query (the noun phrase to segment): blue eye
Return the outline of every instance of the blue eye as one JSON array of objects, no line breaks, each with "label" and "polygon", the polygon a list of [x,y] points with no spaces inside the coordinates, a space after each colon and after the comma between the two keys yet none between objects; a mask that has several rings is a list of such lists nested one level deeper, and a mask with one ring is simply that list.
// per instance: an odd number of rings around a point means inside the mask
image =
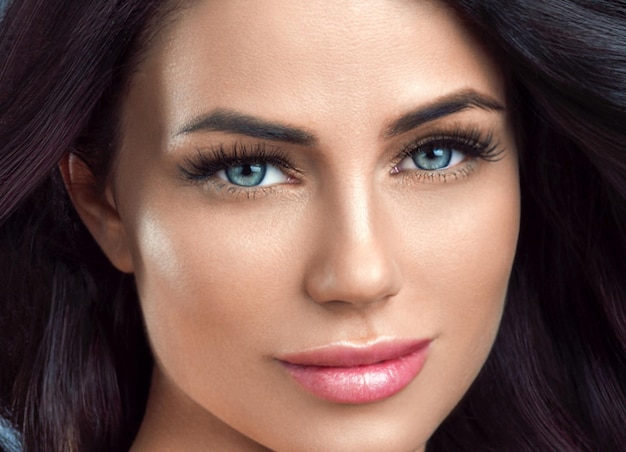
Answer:
[{"label": "blue eye", "polygon": [[218,146],[207,151],[198,149],[196,155],[184,158],[184,164],[179,166],[180,172],[186,180],[199,183],[220,180],[228,184],[233,188],[252,189],[266,186],[284,184],[294,182],[290,174],[298,172],[279,149],[266,148],[264,144],[258,144],[250,148],[240,144],[236,144],[231,147]]},{"label": "blue eye", "polygon": [[409,152],[405,158],[397,165],[397,169],[402,170],[418,169],[425,171],[435,171],[445,169],[458,164],[464,160],[466,156],[464,153],[449,146],[437,146],[424,149],[419,149]]},{"label": "blue eye", "polygon": [[228,181],[236,185],[245,186],[258,186],[263,180],[267,171],[266,165],[260,164],[249,164],[245,165],[242,165],[229,168],[224,171]]},{"label": "blue eye", "polygon": [[418,168],[426,170],[436,170],[445,168],[449,165],[453,155],[453,150],[442,148],[438,148],[425,151],[420,151],[416,152],[411,155],[413,161]]},{"label": "blue eye", "polygon": [[266,163],[251,162],[231,166],[217,172],[216,176],[221,179],[230,182],[231,184],[243,187],[252,187],[272,185],[287,182],[287,176],[273,165]]}]

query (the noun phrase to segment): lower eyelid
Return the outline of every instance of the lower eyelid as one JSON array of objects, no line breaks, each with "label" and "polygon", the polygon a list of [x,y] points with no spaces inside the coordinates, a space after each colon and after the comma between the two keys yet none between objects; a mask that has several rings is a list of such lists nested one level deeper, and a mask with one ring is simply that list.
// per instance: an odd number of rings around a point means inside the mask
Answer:
[{"label": "lower eyelid", "polygon": [[[435,169],[429,170],[421,168],[413,161],[413,156],[410,154],[405,155],[398,163],[396,163],[392,169],[392,173],[395,174],[406,171],[442,172],[455,167],[461,164],[465,161],[474,158],[460,151],[453,151],[454,153],[451,157],[450,161],[446,167],[439,169]],[[402,163],[407,161],[408,165]]]},{"label": "lower eyelid", "polygon": [[435,172],[431,177],[431,181],[436,182],[453,182],[470,176],[474,171],[476,169],[477,159],[469,157],[467,157],[463,162],[450,168]]},{"label": "lower eyelid", "polygon": [[413,180],[419,183],[448,183],[463,179],[469,176],[475,171],[478,158],[466,156],[461,162],[453,166],[444,169],[431,171],[418,169],[401,170],[397,170],[397,166],[392,169],[392,175],[408,180]]}]

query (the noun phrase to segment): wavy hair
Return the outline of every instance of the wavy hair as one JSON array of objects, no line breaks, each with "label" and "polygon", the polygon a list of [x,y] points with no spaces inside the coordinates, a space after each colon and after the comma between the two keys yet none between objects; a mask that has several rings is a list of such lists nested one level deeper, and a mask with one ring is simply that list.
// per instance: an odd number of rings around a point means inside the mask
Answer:
[{"label": "wavy hair", "polygon": [[[515,111],[520,155],[523,220],[501,328],[491,355],[471,389],[429,441],[427,451],[618,451],[626,442],[626,248],[626,3],[622,0],[458,0],[449,2],[487,45],[509,75],[509,91]],[[132,276],[123,275],[110,265],[74,212],[56,166],[66,152],[75,152],[89,164],[100,183],[107,178],[117,141],[116,113],[137,61],[155,33],[181,6],[181,2],[146,0],[23,0],[10,3],[0,26],[0,188],[0,412],[21,432],[24,451],[128,450],[144,413],[152,364]]]}]

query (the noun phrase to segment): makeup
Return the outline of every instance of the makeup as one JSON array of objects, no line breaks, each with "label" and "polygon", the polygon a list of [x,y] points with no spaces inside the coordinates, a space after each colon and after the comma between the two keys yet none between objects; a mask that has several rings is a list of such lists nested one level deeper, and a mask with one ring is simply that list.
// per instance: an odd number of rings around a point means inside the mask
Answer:
[{"label": "makeup", "polygon": [[404,389],[419,373],[426,361],[430,340],[413,340],[409,341],[382,342],[367,346],[333,345],[305,352],[280,357],[279,361],[294,380],[314,396],[333,402],[348,404],[362,404],[374,402],[388,398]]},{"label": "makeup", "polygon": [[115,203],[102,196],[103,215],[89,215],[105,253],[120,262],[120,269],[132,273],[154,362],[154,379],[140,433],[141,450],[421,450],[466,392],[483,366],[497,333],[517,245],[520,200],[515,131],[501,68],[445,2],[268,0],[261,2],[190,2],[163,30],[140,61],[121,102],[119,144],[107,191],[116,195]]}]

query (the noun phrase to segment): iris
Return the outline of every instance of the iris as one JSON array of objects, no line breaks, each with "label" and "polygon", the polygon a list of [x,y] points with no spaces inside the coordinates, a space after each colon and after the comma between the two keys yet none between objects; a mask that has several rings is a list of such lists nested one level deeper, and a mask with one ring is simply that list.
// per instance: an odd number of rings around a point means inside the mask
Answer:
[{"label": "iris", "polygon": [[236,185],[247,187],[253,187],[259,185],[263,180],[267,172],[267,165],[262,163],[249,163],[251,164],[246,164],[230,167],[225,170],[226,176],[229,182]]},{"label": "iris", "polygon": [[435,148],[427,150],[421,150],[414,152],[411,156],[413,161],[417,167],[423,170],[437,170],[446,168],[450,163],[452,158],[453,152],[451,149],[445,148]]}]

